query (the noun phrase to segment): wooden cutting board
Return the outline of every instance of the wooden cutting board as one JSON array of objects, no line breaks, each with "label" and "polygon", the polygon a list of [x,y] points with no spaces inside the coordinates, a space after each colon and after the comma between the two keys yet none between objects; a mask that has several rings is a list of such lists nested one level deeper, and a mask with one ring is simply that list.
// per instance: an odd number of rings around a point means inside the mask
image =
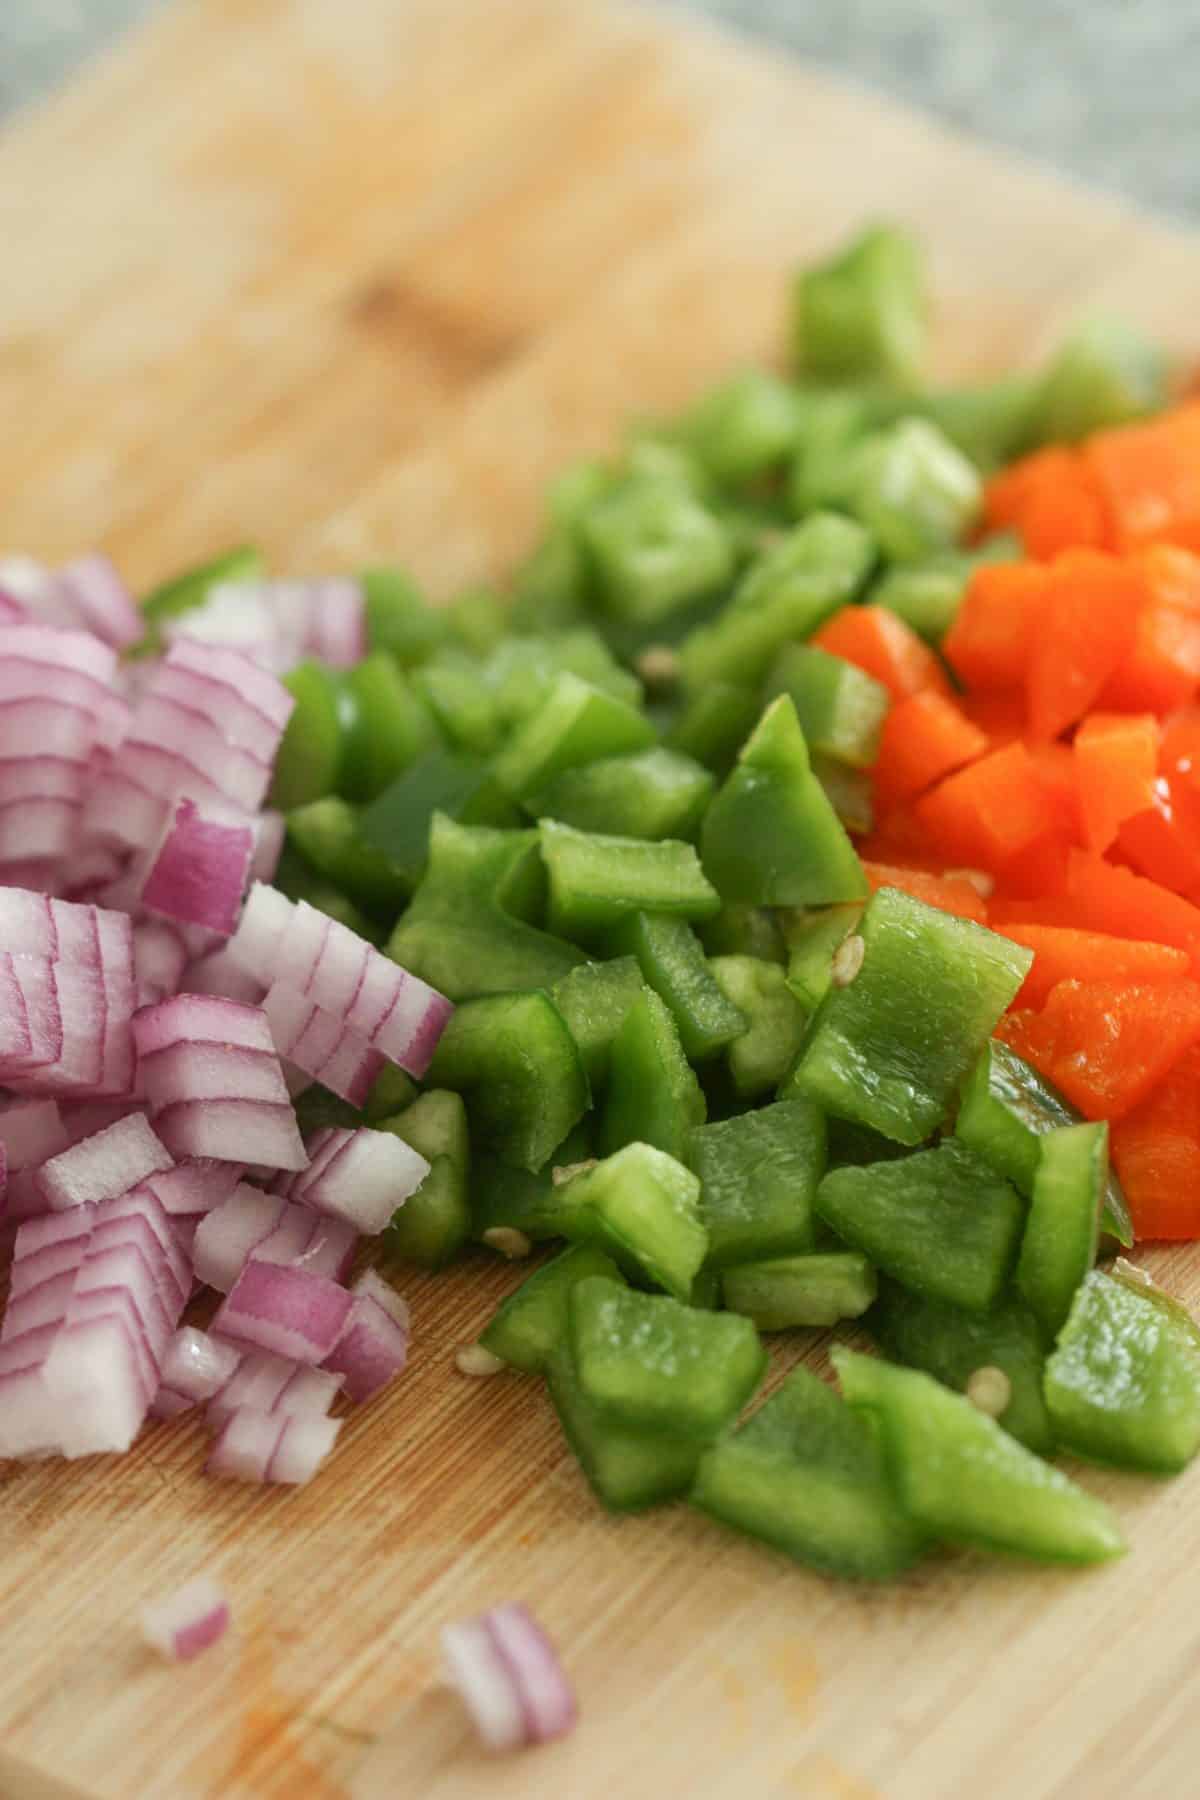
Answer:
[{"label": "wooden cutting board", "polygon": [[[1200,311],[1200,245],[799,67],[757,55],[677,19],[567,0],[189,0],[0,142],[0,515],[6,547],[54,557],[103,544],[140,585],[236,538],[261,540],[280,569],[311,570],[394,553],[440,591],[503,567],[532,537],[545,478],[572,453],[609,446],[627,415],[678,404],[719,369],[778,351],[786,271],[871,214],[897,214],[923,231],[933,256],[944,372],[987,371],[1031,358],[1080,309],[1114,307],[1188,350]],[[1194,1678],[1200,1666],[1200,1471],[1169,1485],[1087,1474],[1127,1520],[1135,1551],[1123,1564],[1083,1577],[948,1556],[879,1593],[821,1581],[676,1509],[614,1522],[592,1503],[534,1384],[458,1377],[451,1354],[477,1331],[516,1272],[482,1260],[437,1279],[408,1281],[417,1325],[412,1367],[389,1398],[349,1422],[333,1464],[311,1489],[290,1495],[203,1480],[200,1430],[152,1428],[124,1461],[0,1470],[0,1792],[129,1800],[440,1800],[687,1796],[829,1800],[1177,1800],[1200,1791]],[[583,1704],[580,1730],[561,1746],[498,1763],[480,1756],[456,1705],[435,1686],[438,1624],[507,1596],[528,1601],[563,1646]],[[237,1608],[233,1638],[188,1669],[165,1670],[138,1644],[136,1608],[203,1567],[221,1574]],[[1192,1301],[1200,1301],[1200,1260],[1185,1252],[1146,1259]]]}]

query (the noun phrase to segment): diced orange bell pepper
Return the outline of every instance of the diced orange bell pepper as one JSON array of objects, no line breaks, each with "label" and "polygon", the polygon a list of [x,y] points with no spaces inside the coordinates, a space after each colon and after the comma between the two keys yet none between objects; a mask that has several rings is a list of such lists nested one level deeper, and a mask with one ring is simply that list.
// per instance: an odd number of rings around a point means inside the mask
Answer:
[{"label": "diced orange bell pepper", "polygon": [[1054,739],[1050,742],[1030,741],[1026,745],[1056,814],[1056,830],[1064,840],[1080,845],[1084,844],[1084,823],[1072,746]]},{"label": "diced orange bell pepper", "polygon": [[1141,874],[1190,899],[1200,900],[1200,797],[1182,781],[1160,777],[1155,782],[1150,807],[1123,822],[1116,840],[1117,851]]},{"label": "diced orange bell pepper", "polygon": [[1023,1010],[1011,1016],[1021,1023],[1010,1028],[1004,1019],[998,1031],[1037,1067],[1088,1119],[1119,1118],[1139,1103],[1188,1049],[1200,1041],[1200,982],[1188,979],[1151,983],[1063,980],[1051,990],[1043,1010],[1031,1017]]},{"label": "diced orange bell pepper", "polygon": [[1050,585],[1048,570],[1041,564],[1027,563],[984,565],[974,570],[952,626],[943,641],[942,651],[959,676],[972,688],[991,689],[1017,686],[1024,681],[1035,637],[1048,604]]},{"label": "diced orange bell pepper", "polygon": [[1022,689],[1006,690],[985,690],[964,693],[956,698],[962,712],[988,737],[990,748],[999,748],[1025,735],[1027,724],[1024,693]]},{"label": "diced orange bell pepper", "polygon": [[1067,549],[1083,547],[1102,549],[1110,547],[1111,531],[1103,496],[1095,474],[1076,448],[1053,446],[1028,456],[992,478],[985,491],[985,515],[991,529],[1019,531],[1030,557],[1048,559]]},{"label": "diced orange bell pepper", "polygon": [[[1069,855],[1067,875],[1070,916],[1061,922],[1122,937],[1166,943],[1185,950],[1191,958],[1194,972],[1200,972],[1200,908],[1155,882],[1086,852],[1074,851]],[[1059,922],[1047,917],[1046,923]]]},{"label": "diced orange bell pepper", "polygon": [[1066,896],[1040,894],[1035,897],[997,893],[989,902],[989,925],[998,932],[1007,935],[1010,927],[1043,926],[1065,929],[1077,929],[1079,913],[1077,903]]},{"label": "diced orange bell pepper", "polygon": [[993,928],[1035,952],[1035,958],[1014,1004],[1023,1008],[1041,1008],[1052,989],[1064,980],[1092,981],[1151,982],[1189,977],[1190,960],[1185,951],[1163,944],[1119,938],[1105,934],[1048,925],[1007,923],[1002,928],[993,921]]},{"label": "diced orange bell pepper", "polygon": [[989,739],[970,721],[953,700],[932,689],[926,689],[894,704],[883,726],[875,775],[875,793],[881,805],[888,806],[919,794],[947,774],[987,752]]},{"label": "diced orange bell pepper", "polygon": [[1088,551],[1073,551],[1058,557],[1049,569],[1049,598],[1033,638],[1026,681],[1030,729],[1035,738],[1053,739],[1089,712],[1110,675],[1131,652],[1136,617],[1143,590],[1137,574],[1115,558]]},{"label": "diced orange bell pepper", "polygon": [[914,810],[933,847],[946,861],[982,867],[994,873],[1007,861],[1040,840],[1055,833],[1055,809],[1026,746],[1018,742],[993,752],[945,779],[918,801]]},{"label": "diced orange bell pepper", "polygon": [[1200,406],[1193,403],[1149,420],[1098,433],[1086,442],[1082,452],[1104,497],[1118,546],[1128,550],[1157,540],[1200,551]]},{"label": "diced orange bell pepper", "polygon": [[1192,707],[1178,712],[1164,722],[1158,769],[1173,786],[1180,783],[1200,792],[1200,709]]},{"label": "diced orange bell pepper", "polygon": [[1109,1150],[1128,1202],[1137,1239],[1182,1240],[1200,1237],[1200,1047],[1193,1047],[1181,1057],[1158,1084],[1133,1110],[1112,1124]]},{"label": "diced orange bell pepper", "polygon": [[829,654],[839,656],[862,669],[886,686],[895,700],[901,700],[928,688],[950,696],[952,688],[939,658],[906,622],[887,608],[874,605],[848,605],[837,612],[812,636],[811,643]]},{"label": "diced orange bell pepper", "polygon": [[873,892],[882,887],[894,887],[934,907],[983,924],[987,924],[987,906],[978,886],[966,876],[948,873],[941,876],[921,870],[863,861],[863,869]]},{"label": "diced orange bell pepper", "polygon": [[1145,583],[1145,597],[1137,613],[1130,656],[1111,674],[1100,696],[1100,705],[1106,709],[1166,713],[1188,704],[1200,686],[1200,557],[1172,545],[1151,545],[1131,559]]},{"label": "diced orange bell pepper", "polygon": [[1150,714],[1130,715],[1094,713],[1080,723],[1073,742],[1074,764],[1087,847],[1101,853],[1114,841],[1122,824],[1153,805],[1161,733],[1156,719]]}]

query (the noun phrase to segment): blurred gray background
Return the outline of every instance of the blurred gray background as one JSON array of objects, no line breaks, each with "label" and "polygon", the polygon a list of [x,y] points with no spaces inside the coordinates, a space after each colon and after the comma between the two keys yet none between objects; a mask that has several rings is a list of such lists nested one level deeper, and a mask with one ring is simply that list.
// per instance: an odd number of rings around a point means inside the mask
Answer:
[{"label": "blurred gray background", "polygon": [[[1200,8],[1190,0],[674,0],[680,8],[706,14],[768,44],[788,47],[844,75],[924,106],[936,114],[1002,144],[1008,144],[1149,206],[1191,217],[1200,216],[1200,158],[1196,154],[1196,107],[1191,73],[1200,67]],[[57,85],[73,67],[165,0],[0,0],[0,117]]]}]

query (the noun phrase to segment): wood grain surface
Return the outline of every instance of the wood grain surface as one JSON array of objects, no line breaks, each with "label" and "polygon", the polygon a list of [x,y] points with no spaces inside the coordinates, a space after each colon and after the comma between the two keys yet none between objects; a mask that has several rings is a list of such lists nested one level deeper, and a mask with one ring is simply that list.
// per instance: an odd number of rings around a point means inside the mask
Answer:
[{"label": "wood grain surface", "polygon": [[[343,566],[374,552],[408,560],[435,592],[499,570],[531,540],[545,478],[573,452],[609,445],[627,415],[676,404],[728,364],[776,353],[787,269],[874,213],[899,214],[927,235],[939,301],[938,357],[946,374],[1027,361],[1079,310],[1117,307],[1185,350],[1200,337],[1200,245],[890,107],[661,15],[570,0],[183,0],[50,108],[0,136],[0,515],[6,547],[54,557],[102,544],[139,585],[235,538],[261,540],[280,570]],[[679,1509],[614,1522],[591,1502],[537,1386],[514,1376],[472,1383],[452,1363],[517,1273],[483,1258],[443,1277],[408,1281],[417,1326],[412,1367],[388,1398],[349,1422],[333,1463],[311,1489],[291,1494],[205,1481],[198,1429],[152,1427],[124,1461],[0,1469],[0,1791],[19,1800],[444,1800],[691,1796],[841,1800],[1178,1800],[1199,1792],[1200,1472],[1167,1485],[1086,1473],[1126,1519],[1135,1550],[1121,1565],[1081,1577],[948,1556],[878,1593],[823,1582]],[[564,1648],[583,1706],[574,1738],[523,1758],[487,1760],[436,1677],[436,1631],[444,1620],[516,1595],[535,1608]],[[180,1671],[159,1666],[138,1642],[137,1606],[204,1567],[225,1579],[237,1626],[222,1648]],[[1193,1302],[1200,1301],[1200,1262],[1186,1251],[1145,1260]]]}]

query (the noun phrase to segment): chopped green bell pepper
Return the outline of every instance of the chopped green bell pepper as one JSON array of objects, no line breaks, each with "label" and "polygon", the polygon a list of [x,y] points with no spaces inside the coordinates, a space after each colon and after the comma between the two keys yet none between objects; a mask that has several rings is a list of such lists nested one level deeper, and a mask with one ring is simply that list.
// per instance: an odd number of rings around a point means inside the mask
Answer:
[{"label": "chopped green bell pepper", "polygon": [[838,1347],[831,1354],[847,1400],[878,1421],[897,1500],[915,1526],[950,1541],[1057,1562],[1090,1563],[1121,1554],[1126,1546],[1120,1527],[1107,1507],[1024,1447],[984,1413],[922,1372],[902,1368]]},{"label": "chopped green bell pepper", "polygon": [[762,961],[786,964],[787,954],[783,933],[777,914],[771,909],[732,903],[722,906],[719,913],[697,925],[697,933],[708,956],[750,956]]},{"label": "chopped green bell pepper", "polygon": [[874,829],[874,799],[872,777],[867,771],[854,768],[833,758],[813,752],[811,759],[812,771],[839,822],[847,832],[863,835]]},{"label": "chopped green bell pepper", "polygon": [[563,771],[532,797],[530,811],[587,831],[652,840],[692,838],[714,790],[714,776],[697,761],[657,745],[635,754],[608,757]]},{"label": "chopped green bell pepper", "polygon": [[694,1505],[718,1521],[772,1545],[798,1561],[828,1574],[853,1578],[888,1579],[902,1572],[921,1556],[926,1540],[897,1505],[874,1431],[833,1390],[808,1370],[798,1367],[742,1428],[726,1435],[701,1457],[690,1497]]},{"label": "chopped green bell pepper", "polygon": [[754,1098],[777,1088],[793,1062],[804,1030],[804,1015],[788,985],[785,972],[778,964],[743,955],[710,958],[711,975],[727,1000],[745,1016],[745,1029],[728,1044],[725,1054],[735,1093],[742,1099]]},{"label": "chopped green bell pepper", "polygon": [[339,788],[346,798],[357,801],[372,801],[420,756],[438,744],[441,737],[429,706],[387,652],[374,652],[343,676],[343,689],[348,705]]},{"label": "chopped green bell pepper", "polygon": [[1008,1297],[988,1312],[978,1313],[914,1294],[895,1282],[884,1278],[876,1301],[864,1323],[888,1358],[923,1370],[946,1386],[964,1392],[972,1375],[981,1369],[999,1368],[1010,1382],[1010,1402],[996,1417],[1005,1430],[1039,1455],[1051,1455],[1055,1444],[1042,1389],[1045,1358],[1038,1322],[1022,1300]]},{"label": "chopped green bell pepper", "polygon": [[700,1214],[698,1178],[680,1162],[647,1143],[632,1143],[571,1179],[562,1191],[569,1202],[566,1234],[575,1241],[595,1242],[614,1256],[623,1269],[687,1302],[707,1254],[708,1236]]},{"label": "chopped green bell pepper", "polygon": [[544,1373],[551,1356],[567,1340],[569,1295],[576,1284],[594,1275],[620,1281],[620,1273],[614,1261],[597,1247],[581,1244],[567,1248],[528,1277],[524,1283],[502,1303],[479,1337],[479,1344],[513,1368],[529,1373]]},{"label": "chopped green bell pepper", "polygon": [[671,1013],[657,993],[645,985],[623,1020],[612,1045],[607,1092],[602,1113],[601,1134],[606,1151],[612,1152],[632,1143],[649,1144],[677,1159],[683,1157],[689,1131],[706,1119],[705,1097],[684,1053]]},{"label": "chopped green bell pepper", "polygon": [[369,1125],[374,1125],[406,1109],[417,1098],[418,1088],[413,1079],[395,1065],[386,1063],[371,1086],[362,1114]]},{"label": "chopped green bell pepper", "polygon": [[485,676],[494,696],[498,716],[505,727],[519,727],[539,712],[562,674],[568,673],[636,709],[642,701],[642,683],[618,662],[603,639],[591,628],[578,627],[532,635],[507,637],[492,653],[485,666]]},{"label": "chopped green bell pepper", "polygon": [[791,1101],[772,1104],[693,1129],[686,1140],[686,1161],[700,1179],[700,1210],[709,1235],[709,1265],[723,1270],[734,1264],[807,1252],[814,1244],[813,1201],[826,1164],[825,1121],[818,1110],[805,1101]]},{"label": "chopped green bell pepper", "polygon": [[1040,1138],[1038,1164],[1016,1274],[1016,1286],[1036,1315],[1048,1340],[1053,1340],[1065,1322],[1076,1291],[1095,1261],[1099,1234],[1099,1221],[1108,1175],[1108,1124],[1102,1121],[1057,1127]]},{"label": "chopped green bell pepper", "polygon": [[458,649],[439,650],[409,676],[411,689],[424,703],[448,743],[466,753],[487,756],[496,749],[503,735],[503,728],[495,698],[483,668],[475,658]]},{"label": "chopped green bell pepper", "polygon": [[582,510],[575,523],[601,606],[618,620],[652,626],[682,607],[720,592],[734,576],[734,556],[730,537],[716,516],[679,480],[644,477],[629,479]]},{"label": "chopped green bell pepper", "polygon": [[1161,350],[1122,321],[1099,316],[1083,321],[1061,345],[1039,381],[1029,433],[1030,442],[1074,442],[1104,428],[1119,426],[1167,405],[1168,362]]},{"label": "chopped green bell pepper", "polygon": [[397,567],[377,566],[361,571],[359,577],[365,596],[368,640],[372,652],[385,651],[404,667],[416,666],[450,640],[450,620],[445,612],[427,605],[411,577]]},{"label": "chopped green bell pepper", "polygon": [[771,702],[742,751],[734,769],[710,805],[703,822],[700,844],[704,870],[725,900],[777,906],[816,905],[864,897],[869,889],[858,858],[812,769],[792,699],[784,693]]},{"label": "chopped green bell pepper", "polygon": [[519,823],[519,811],[500,790],[485,762],[437,747],[427,752],[398,777],[359,816],[359,835],[364,843],[380,852],[397,871],[411,892],[423,878],[428,864],[435,815],[440,814],[465,826],[507,826]]},{"label": "chopped green bell pepper", "polygon": [[487,1154],[473,1154],[470,1175],[470,1191],[474,1238],[484,1242],[487,1233],[499,1229],[518,1231],[536,1243],[566,1237],[576,1213],[571,1197],[574,1181],[555,1180],[555,1171],[591,1160],[592,1144],[587,1119],[577,1125],[538,1172],[517,1168]]},{"label": "chopped green bell pepper", "polygon": [[503,596],[490,589],[480,587],[466,590],[445,608],[445,616],[455,638],[468,650],[478,656],[485,656],[505,640],[510,629],[509,607]]},{"label": "chopped green bell pepper", "polygon": [[582,1393],[568,1344],[562,1344],[551,1355],[545,1368],[548,1390],[566,1438],[595,1494],[609,1510],[621,1512],[640,1510],[679,1496],[690,1487],[702,1445],[658,1431],[636,1431],[604,1418]]},{"label": "chopped green bell pepper", "polygon": [[831,986],[833,957],[842,944],[856,929],[861,919],[863,908],[860,903],[852,902],[822,909],[797,911],[787,919],[784,928],[788,949],[787,984],[806,1014],[814,1012]]},{"label": "chopped green bell pepper", "polygon": [[442,1034],[427,1076],[430,1083],[465,1095],[473,1140],[515,1166],[535,1172],[544,1165],[587,1109],[589,1100],[587,1079],[577,1049],[564,1020],[544,992],[484,995],[457,1006]]},{"label": "chopped green bell pepper", "polygon": [[1038,396],[1038,380],[1028,375],[1012,375],[985,383],[925,392],[913,397],[912,412],[934,424],[981,472],[988,473],[1020,455],[1030,442]]},{"label": "chopped green bell pepper", "polygon": [[287,836],[317,872],[345,892],[366,911],[393,919],[411,890],[402,875],[378,849],[363,840],[358,829],[359,814],[341,797],[331,794],[292,810],[287,816]]},{"label": "chopped green bell pepper", "polygon": [[613,1045],[628,1012],[641,995],[644,977],[634,956],[621,956],[604,963],[584,963],[557,980],[549,990],[551,998],[565,1020],[579,1050],[594,1096],[607,1081]]},{"label": "chopped green bell pepper", "polygon": [[801,404],[796,388],[768,371],[752,367],[730,378],[704,395],[687,416],[683,427],[687,443],[713,478],[723,485],[735,488],[777,470],[787,459],[796,441]]},{"label": "chopped green bell pepper", "polygon": [[466,1109],[460,1094],[433,1088],[424,1092],[406,1110],[377,1124],[376,1128],[401,1138],[428,1161],[431,1169],[418,1188],[395,1212],[381,1239],[385,1254],[429,1268],[439,1268],[453,1258],[471,1236],[472,1214],[469,1193],[470,1152]]},{"label": "chopped green bell pepper", "polygon": [[1092,1270],[1077,1291],[1071,1310],[1045,1371],[1045,1396],[1053,1426],[1063,1447],[1084,1458],[1156,1474],[1171,1474],[1186,1468],[1200,1447],[1200,1330],[1186,1311],[1132,1268],[1122,1279]]},{"label": "chopped green bell pepper", "polygon": [[982,505],[982,485],[976,468],[935,425],[924,419],[909,418],[866,439],[855,453],[853,484],[849,499],[850,510],[873,535],[885,555],[894,562],[917,558],[958,543],[976,522]]},{"label": "chopped green bell pepper", "polygon": [[824,381],[882,378],[910,387],[917,383],[926,346],[929,312],[920,252],[912,237],[898,228],[878,224],[863,231],[851,244],[822,263],[799,271],[793,291],[793,337],[798,367]]},{"label": "chopped green bell pepper", "polygon": [[654,843],[628,837],[584,833],[549,819],[539,822],[542,853],[550,883],[549,920],[552,929],[587,945],[599,942],[624,916],[637,911],[655,912],[697,921],[720,911],[720,897],[705,876],[693,845],[672,839]]},{"label": "chopped green bell pepper", "polygon": [[631,706],[568,672],[561,673],[539,711],[526,719],[493,762],[494,773],[502,788],[516,799],[528,800],[567,770],[607,757],[645,749],[654,742],[655,731],[646,717]]},{"label": "chopped green bell pepper", "polygon": [[880,733],[891,702],[887,688],[846,659],[807,645],[793,644],[781,651],[768,673],[764,696],[769,700],[782,693],[790,695],[809,749],[857,768],[872,768],[878,757]]},{"label": "chopped green bell pepper", "polygon": [[865,948],[860,968],[848,985],[832,986],[816,1011],[790,1080],[796,1089],[830,1112],[872,1128],[903,1143],[919,1144],[942,1124],[963,1081],[1003,1011],[1017,993],[1032,960],[1032,953],[976,924],[931,907],[895,889],[882,888],[869,901],[857,931]]},{"label": "chopped green bell pepper", "polygon": [[734,1314],[697,1310],[671,1297],[634,1292],[622,1282],[591,1275],[571,1287],[568,1304],[569,1335],[576,1378],[588,1401],[604,1416],[632,1429],[666,1431],[675,1436],[710,1440],[729,1423],[758,1386],[767,1361],[753,1323]]},{"label": "chopped green bell pepper", "polygon": [[711,971],[698,938],[685,919],[641,912],[629,915],[614,927],[608,943],[613,954],[636,957],[645,983],[657,993],[671,1011],[685,1056],[692,1062],[707,1061],[748,1030],[750,1020],[726,994]]},{"label": "chopped green bell pepper", "polygon": [[319,911],[342,923],[369,942],[377,945],[381,935],[379,929],[340,888],[334,886],[309,865],[291,843],[285,843],[273,884],[290,899],[306,901]]},{"label": "chopped green bell pepper", "polygon": [[276,755],[269,797],[269,804],[285,812],[332,793],[339,783],[343,764],[344,734],[341,692],[337,678],[319,662],[307,661],[298,664],[282,679],[295,702]]},{"label": "chopped green bell pepper", "polygon": [[727,1309],[751,1318],[761,1331],[774,1331],[802,1327],[825,1327],[863,1315],[875,1299],[877,1286],[874,1268],[865,1256],[855,1251],[807,1253],[740,1264],[723,1273],[723,1297]]},{"label": "chopped green bell pepper", "polygon": [[972,1310],[985,1310],[999,1299],[1015,1263],[1024,1221],[1024,1205],[1015,1190],[985,1162],[954,1139],[947,1139],[936,1148],[893,1161],[833,1170],[823,1178],[815,1199],[817,1213],[843,1240],[866,1254],[877,1266],[916,1293]]},{"label": "chopped green bell pepper", "polygon": [[707,681],[684,697],[680,710],[665,731],[664,742],[668,748],[692,758],[717,774],[725,773],[759,717],[760,703],[757,687],[714,680]]},{"label": "chopped green bell pepper", "polygon": [[[1028,1197],[1032,1196],[1041,1139],[1050,1130],[1081,1122],[1081,1116],[1041,1074],[1005,1044],[993,1038],[986,1043],[962,1091],[955,1128],[958,1137],[985,1158]],[[1126,1200],[1114,1170],[1108,1172],[1100,1229],[1128,1247],[1134,1239]]]}]

